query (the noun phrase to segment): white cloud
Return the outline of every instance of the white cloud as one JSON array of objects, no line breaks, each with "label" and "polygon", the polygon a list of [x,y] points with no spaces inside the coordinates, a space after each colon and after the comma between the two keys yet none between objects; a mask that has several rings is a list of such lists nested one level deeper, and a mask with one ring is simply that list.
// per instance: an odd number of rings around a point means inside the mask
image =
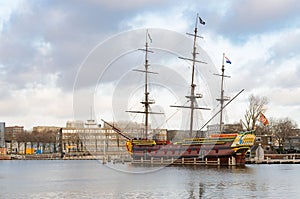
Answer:
[{"label": "white cloud", "polygon": [[0,35],[3,28],[4,24],[8,22],[10,18],[12,13],[16,10],[18,6],[21,2],[23,0],[17,0],[13,1],[0,1]]},{"label": "white cloud", "polygon": [[58,77],[56,73],[52,75],[47,75],[44,77],[49,84],[43,85],[31,82],[27,84],[25,88],[16,90],[12,88],[8,87],[4,87],[0,86],[1,90],[5,89],[9,89],[10,97],[8,98],[1,99],[0,104],[0,108],[1,116],[7,124],[7,126],[12,125],[24,125],[26,129],[31,129],[35,125],[53,125],[64,126],[65,121],[72,119],[72,93],[64,92],[60,89],[56,87],[55,83]]},{"label": "white cloud", "polygon": [[42,39],[35,41],[33,45],[34,45],[34,46],[37,50],[40,55],[45,56],[50,54],[52,49],[51,43],[47,41],[43,40],[45,39]]},{"label": "white cloud", "polygon": [[161,10],[157,12],[147,11],[141,12],[143,13],[138,13],[135,17],[129,20],[124,21],[123,26],[128,27],[131,29],[144,28],[160,28],[172,30],[180,32],[183,32],[187,30],[190,23],[189,21],[186,21],[186,17],[184,13],[188,7],[183,5],[182,7],[175,7],[175,6],[164,11]]},{"label": "white cloud", "polygon": [[144,1],[138,0],[126,0],[126,2],[123,0],[108,0],[110,1],[104,0],[87,0],[87,2],[90,2],[96,5],[103,6],[107,7],[108,9],[127,10],[134,9],[142,7],[152,6],[162,4],[167,0],[142,0]]},{"label": "white cloud", "polygon": [[229,122],[239,121],[239,119],[243,119],[243,115],[247,107],[247,97],[251,94],[268,97],[270,101],[267,113],[269,117],[289,117],[294,120],[299,124],[300,123],[299,104],[300,94],[299,89],[300,81],[299,77],[300,71],[300,61],[298,41],[299,29],[292,28],[286,29],[282,29],[275,31],[262,33],[253,35],[242,43],[236,43],[225,37],[219,34],[206,31],[204,35],[205,38],[202,46],[212,58],[220,71],[222,60],[222,54],[224,51],[233,63],[230,65],[225,63],[225,72],[232,77],[225,82],[227,95],[232,96],[244,87],[247,90],[231,104],[228,109]]},{"label": "white cloud", "polygon": [[[247,98],[249,94],[264,95],[270,98],[269,115],[273,117],[289,116],[300,124],[299,106],[297,101],[300,97],[299,89],[300,63],[300,52],[299,41],[300,36],[298,12],[300,5],[296,0],[278,1],[263,1],[257,0],[235,1],[191,1],[190,3],[177,1],[143,1],[133,0],[125,3],[118,0],[106,1],[97,1],[91,0],[86,2],[80,1],[54,3],[50,1],[44,1],[37,4],[33,4],[26,1],[0,1],[0,55],[1,77],[0,90],[1,94],[8,90],[7,94],[3,94],[0,101],[2,118],[12,124],[23,124],[30,127],[34,123],[40,125],[47,123],[63,123],[72,117],[72,91],[77,67],[92,48],[107,36],[124,30],[140,28],[157,28],[173,30],[180,33],[191,32],[194,24],[194,18],[197,12],[206,20],[206,25],[202,27],[200,31],[205,38],[198,43],[211,57],[218,70],[221,64],[223,51],[231,59],[232,65],[226,66],[226,73],[232,76],[226,83],[226,91],[230,97],[243,88],[247,90],[233,102],[228,109],[228,117],[230,121],[239,121],[247,107]],[[111,101],[108,95],[101,96],[100,109],[105,108],[104,116],[108,114]],[[83,82],[89,82],[89,78],[84,76]],[[182,47],[177,42],[174,47]]]}]

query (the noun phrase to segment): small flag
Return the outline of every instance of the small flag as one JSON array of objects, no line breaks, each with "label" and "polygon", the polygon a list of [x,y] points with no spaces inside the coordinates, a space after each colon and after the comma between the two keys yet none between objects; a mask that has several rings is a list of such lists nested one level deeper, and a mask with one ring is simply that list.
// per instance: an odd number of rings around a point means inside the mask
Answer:
[{"label": "small flag", "polygon": [[231,63],[231,62],[225,55],[226,63],[232,64]]},{"label": "small flag", "polygon": [[199,16],[199,20],[200,24],[205,25],[205,21],[203,21]]},{"label": "small flag", "polygon": [[148,35],[148,37],[151,43],[152,43],[152,39],[149,33],[147,33]]},{"label": "small flag", "polygon": [[258,121],[262,122],[263,125],[268,125],[269,123],[267,119],[263,113],[260,113],[260,117],[259,117]]}]

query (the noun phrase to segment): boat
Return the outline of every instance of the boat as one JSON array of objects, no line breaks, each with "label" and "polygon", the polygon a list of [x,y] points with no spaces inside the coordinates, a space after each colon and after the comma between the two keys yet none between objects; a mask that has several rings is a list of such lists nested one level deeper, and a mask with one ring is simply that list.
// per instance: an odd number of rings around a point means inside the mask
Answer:
[{"label": "boat", "polygon": [[[204,97],[200,94],[196,94],[195,89],[196,85],[194,81],[195,77],[194,71],[196,62],[199,63],[205,63],[196,59],[197,53],[196,39],[199,38],[197,25],[199,21],[203,26],[205,23],[197,14],[194,32],[193,34],[187,33],[188,35],[192,36],[194,40],[193,45],[192,58],[188,58],[178,57],[192,62],[192,73],[190,89],[190,95],[186,96],[190,102],[189,106],[172,106],[170,107],[182,108],[186,108],[190,109],[190,115],[189,134],[186,139],[173,143],[168,140],[149,139],[147,134],[149,122],[148,119],[149,114],[161,114],[149,111],[150,109],[150,105],[155,102],[149,99],[148,82],[148,74],[153,73],[149,71],[148,54],[150,52],[147,37],[148,31],[146,34],[146,42],[144,51],[145,53],[145,70],[136,70],[145,73],[145,97],[143,102],[141,102],[144,106],[144,111],[127,111],[133,113],[141,113],[145,114],[145,131],[142,138],[131,138],[123,133],[122,130],[103,120],[102,121],[128,140],[126,143],[126,148],[133,160],[138,161],[141,163],[149,162],[153,163],[157,160],[162,163],[165,162],[185,164],[187,163],[200,164],[204,164],[206,165],[210,163],[218,165],[234,165],[241,166],[245,165],[245,154],[255,142],[255,136],[253,132],[225,133],[222,132],[223,127],[222,116],[223,109],[243,91],[243,90],[230,100],[224,96],[223,82],[225,77],[224,72],[224,59],[225,55],[223,53],[222,74],[218,76],[222,76],[221,93],[220,102],[221,108],[200,130],[212,120],[215,116],[220,115],[220,131],[207,137],[192,137],[194,131],[193,127],[194,113],[197,110],[210,110],[209,108],[203,107],[198,107],[196,99]],[[225,101],[228,101],[225,105]]]}]

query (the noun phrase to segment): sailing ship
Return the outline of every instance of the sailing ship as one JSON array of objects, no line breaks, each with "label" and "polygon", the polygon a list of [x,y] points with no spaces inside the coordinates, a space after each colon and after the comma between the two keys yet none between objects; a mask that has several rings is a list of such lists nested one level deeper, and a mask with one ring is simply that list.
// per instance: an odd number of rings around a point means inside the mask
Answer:
[{"label": "sailing ship", "polygon": [[[186,96],[190,102],[189,106],[172,106],[170,107],[182,108],[186,108],[190,109],[189,133],[189,137],[179,142],[173,143],[167,140],[149,139],[147,138],[149,121],[148,120],[149,114],[161,114],[150,111],[150,106],[155,102],[150,100],[149,101],[148,80],[148,75],[155,72],[149,71],[148,53],[150,52],[147,37],[148,31],[146,34],[146,40],[145,49],[141,49],[145,52],[145,62],[144,64],[145,70],[135,70],[137,71],[145,73],[145,92],[144,101],[140,103],[144,104],[144,111],[127,111],[129,112],[145,114],[145,129],[143,138],[131,138],[123,133],[120,129],[103,120],[102,121],[128,140],[126,143],[126,148],[134,160],[141,160],[141,162],[148,160],[152,161],[156,159],[163,160],[170,160],[184,163],[194,159],[194,163],[200,160],[208,162],[216,162],[220,165],[245,165],[245,154],[255,142],[255,135],[251,132],[229,133],[222,133],[223,126],[222,115],[223,109],[243,91],[243,90],[230,100],[226,97],[224,97],[224,92],[223,83],[225,75],[224,60],[225,55],[223,53],[222,74],[218,76],[222,76],[221,91],[220,102],[221,108],[200,130],[205,126],[216,116],[220,113],[220,125],[219,132],[208,137],[192,137],[194,131],[193,127],[194,113],[197,110],[209,110],[209,108],[197,106],[197,99],[203,96],[195,93],[195,89],[196,85],[194,81],[195,77],[195,67],[196,63],[205,63],[196,59],[197,54],[196,41],[199,37],[197,28],[198,22],[203,25],[206,23],[197,15],[195,26],[193,34],[187,33],[189,35],[193,37],[193,45],[192,58],[188,58],[178,57],[192,62],[192,73],[190,89],[190,95]],[[230,101],[224,104],[225,101]]]}]

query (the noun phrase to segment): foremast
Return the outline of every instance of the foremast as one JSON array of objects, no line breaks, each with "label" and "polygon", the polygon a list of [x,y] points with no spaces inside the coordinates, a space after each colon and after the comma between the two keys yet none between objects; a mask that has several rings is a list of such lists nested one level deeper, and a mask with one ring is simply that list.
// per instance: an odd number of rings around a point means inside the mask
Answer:
[{"label": "foremast", "polygon": [[145,114],[145,122],[144,124],[145,128],[143,138],[147,139],[148,135],[149,119],[149,114],[163,114],[161,113],[155,113],[150,111],[150,105],[155,103],[155,101],[149,99],[149,94],[150,94],[148,90],[148,73],[157,74],[159,73],[149,71],[149,67],[150,65],[148,59],[148,53],[153,53],[153,51],[149,50],[148,38],[149,38],[151,43],[152,41],[147,29],[146,33],[146,37],[145,48],[143,49],[138,49],[145,52],[144,70],[134,69],[134,71],[141,72],[145,73],[145,77],[144,94],[144,101],[140,102],[140,103],[144,105],[144,111],[128,111],[126,112],[137,113],[141,113]]},{"label": "foremast", "polygon": [[186,108],[190,109],[190,116],[189,133],[189,137],[191,138],[193,133],[194,113],[195,110],[198,109],[210,110],[209,108],[205,108],[199,107],[198,108],[196,99],[198,98],[202,98],[202,94],[196,94],[195,91],[196,85],[194,80],[195,78],[195,70],[196,62],[206,64],[206,63],[202,61],[198,61],[197,58],[197,48],[196,42],[197,38],[202,38],[202,37],[198,35],[198,27],[197,29],[198,22],[198,18],[200,24],[205,25],[205,22],[200,18],[198,14],[197,15],[195,25],[194,32],[193,34],[189,33],[185,33],[188,34],[186,35],[193,36],[193,44],[192,59],[190,58],[178,57],[181,59],[187,60],[192,62],[192,73],[191,80],[190,95],[185,97],[188,98],[190,102],[190,106],[170,106],[173,107],[182,108]]}]

